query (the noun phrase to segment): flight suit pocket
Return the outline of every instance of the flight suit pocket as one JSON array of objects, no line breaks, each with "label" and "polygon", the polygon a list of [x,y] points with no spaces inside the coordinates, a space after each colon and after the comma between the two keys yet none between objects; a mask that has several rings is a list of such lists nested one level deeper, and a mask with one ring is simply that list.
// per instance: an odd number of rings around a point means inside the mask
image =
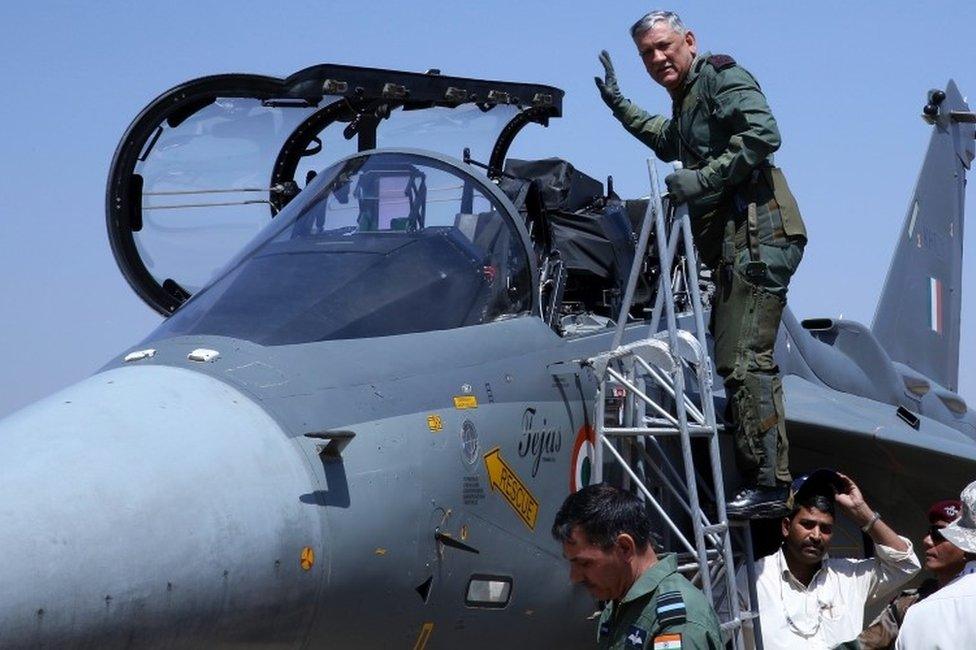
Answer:
[{"label": "flight suit pocket", "polygon": [[770,166],[763,169],[767,184],[772,189],[773,197],[779,209],[784,233],[787,237],[808,237],[796,200],[789,188],[782,170],[777,167]]},{"label": "flight suit pocket", "polygon": [[759,369],[767,371],[775,368],[772,352],[779,329],[782,313],[786,303],[785,299],[756,286],[754,290],[755,327],[752,332],[746,333],[745,344],[751,351],[755,359],[755,366]]},{"label": "flight suit pocket", "polygon": [[[695,243],[698,249],[701,260],[706,266],[713,268],[718,264],[722,251],[721,247],[725,228],[725,215],[723,211],[715,208],[706,208],[707,202],[696,200],[693,204],[689,201],[691,227]],[[710,194],[707,201],[714,205],[719,201],[713,201]]]},{"label": "flight suit pocket", "polygon": [[737,465],[740,471],[747,476],[755,474],[765,463],[765,450],[762,444],[761,433],[757,419],[758,407],[754,387],[743,385],[731,396],[729,405],[731,409],[732,421],[738,425],[734,441],[736,449],[736,455]]}]

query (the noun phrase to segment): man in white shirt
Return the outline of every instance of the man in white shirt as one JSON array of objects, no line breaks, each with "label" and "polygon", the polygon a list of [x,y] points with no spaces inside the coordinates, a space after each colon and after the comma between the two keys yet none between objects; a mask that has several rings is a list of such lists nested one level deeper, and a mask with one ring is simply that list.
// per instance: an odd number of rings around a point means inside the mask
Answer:
[{"label": "man in white shirt", "polygon": [[897,639],[896,650],[961,649],[976,648],[976,518],[973,513],[976,508],[976,482],[972,482],[964,489],[961,496],[962,506],[962,516],[939,531],[947,540],[966,553],[967,564],[960,574],[940,590],[909,608]]},{"label": "man in white shirt", "polygon": [[[759,619],[764,650],[803,648],[826,650],[855,637],[862,630],[865,604],[873,602],[894,591],[920,570],[920,564],[908,539],[897,534],[868,506],[856,484],[847,476],[828,470],[818,470],[812,474],[795,480],[791,490],[790,515],[782,520],[783,545],[779,551],[756,562]],[[870,536],[875,545],[876,557],[871,559],[830,558],[827,554],[833,532],[835,503]],[[737,575],[740,595],[749,594],[744,568]],[[747,645],[752,646],[750,625],[746,627]]]}]

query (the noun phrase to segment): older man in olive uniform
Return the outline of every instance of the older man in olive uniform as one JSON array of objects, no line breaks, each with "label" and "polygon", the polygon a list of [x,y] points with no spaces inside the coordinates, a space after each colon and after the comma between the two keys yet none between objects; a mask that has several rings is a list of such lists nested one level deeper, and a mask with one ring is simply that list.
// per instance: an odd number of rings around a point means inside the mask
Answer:
[{"label": "older man in olive uniform", "polygon": [[671,118],[650,114],[621,95],[609,55],[605,51],[599,57],[605,68],[605,79],[595,78],[602,97],[626,130],[652,149],[662,161],[680,161],[684,166],[665,178],[672,201],[688,204],[694,238],[704,264],[712,269],[716,286],[711,323],[717,372],[723,377],[735,434],[738,465],[743,477],[743,489],[727,504],[730,517],[775,516],[782,514],[791,480],[781,383],[772,354],[790,279],[800,262],[807,235],[795,201],[780,170],[771,164],[771,155],[780,145],[780,134],[762,91],[753,76],[727,55],[698,54],[695,37],[673,12],[655,11],[641,18],[630,30],[649,75],[669,92],[672,100]]},{"label": "older man in olive uniform", "polygon": [[553,537],[563,543],[563,552],[570,564],[570,579],[586,587],[594,598],[607,603],[598,624],[597,639],[600,648],[616,650],[626,648],[669,649],[724,649],[716,615],[702,593],[677,572],[676,555],[668,554],[658,557],[650,543],[650,523],[643,503],[633,495],[605,484],[587,486],[567,498],[556,515],[552,530]]}]

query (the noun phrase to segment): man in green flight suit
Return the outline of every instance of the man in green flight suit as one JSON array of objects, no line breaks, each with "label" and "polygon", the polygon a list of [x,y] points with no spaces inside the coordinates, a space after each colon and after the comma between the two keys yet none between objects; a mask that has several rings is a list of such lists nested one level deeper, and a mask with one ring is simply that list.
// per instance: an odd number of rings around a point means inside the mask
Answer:
[{"label": "man in green flight suit", "polygon": [[595,599],[607,602],[598,626],[597,640],[599,647],[605,649],[642,648],[661,650],[724,648],[716,615],[703,594],[677,572],[676,556],[670,553],[658,557],[650,543],[651,536],[650,523],[643,503],[633,495],[605,484],[589,485],[568,497],[557,512],[552,529],[552,536],[562,543],[564,556],[570,561],[570,579],[586,587]]},{"label": "man in green flight suit", "polygon": [[649,75],[669,92],[672,102],[671,118],[650,114],[621,95],[609,55],[604,51],[599,57],[605,69],[605,79],[595,78],[602,97],[626,130],[646,145],[663,161],[681,161],[682,167],[665,178],[672,203],[688,205],[695,242],[704,264],[710,268],[716,287],[710,324],[717,372],[723,377],[735,436],[738,463],[744,487],[728,502],[728,514],[735,517],[778,516],[783,513],[791,479],[781,383],[772,354],[790,280],[802,257],[806,234],[798,208],[781,171],[770,163],[772,154],[780,145],[780,134],[757,80],[727,55],[698,54],[695,37],[672,11],[654,11],[641,18],[630,31]]}]

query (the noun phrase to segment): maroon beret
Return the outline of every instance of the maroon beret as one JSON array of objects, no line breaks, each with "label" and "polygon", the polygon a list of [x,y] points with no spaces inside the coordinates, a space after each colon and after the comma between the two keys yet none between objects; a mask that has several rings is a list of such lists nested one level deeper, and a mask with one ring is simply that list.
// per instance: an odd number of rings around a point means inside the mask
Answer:
[{"label": "maroon beret", "polygon": [[951,522],[957,519],[962,513],[962,503],[958,500],[943,500],[933,504],[928,511],[928,519],[931,525],[939,522]]}]

